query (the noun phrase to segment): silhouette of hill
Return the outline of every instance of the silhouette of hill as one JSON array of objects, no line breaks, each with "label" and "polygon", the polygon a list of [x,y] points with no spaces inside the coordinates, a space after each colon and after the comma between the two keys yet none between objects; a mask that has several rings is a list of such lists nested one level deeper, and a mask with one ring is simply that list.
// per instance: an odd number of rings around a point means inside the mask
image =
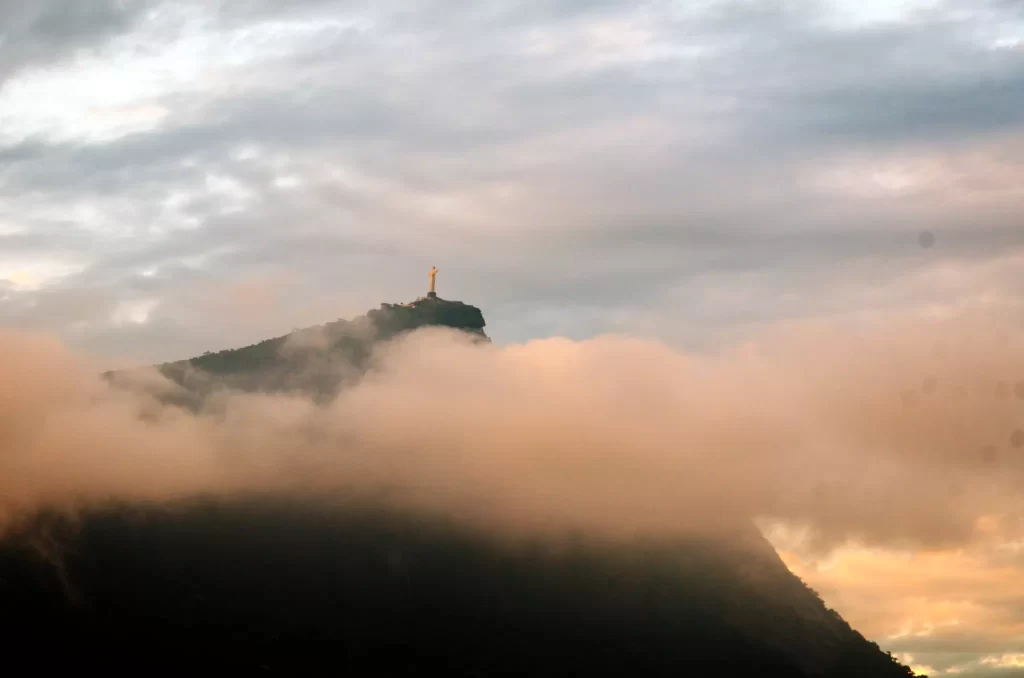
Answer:
[{"label": "silhouette of hill", "polygon": [[[470,528],[452,519],[400,511],[367,497],[261,495],[192,497],[169,503],[110,503],[88,506],[73,514],[42,510],[0,540],[0,604],[14,630],[5,635],[9,657],[43,637],[52,651],[29,661],[50,668],[150,671],[221,670],[286,675],[416,676],[434,673],[457,676],[780,676],[798,678],[894,678],[914,675],[859,634],[786,567],[752,523],[684,538],[611,542],[583,535],[515,540]],[[355,320],[330,323],[250,346],[160,366],[162,372],[200,396],[221,384],[239,388],[300,389],[328,396],[367,368],[374,343],[423,326],[448,326],[485,340],[483,314],[473,306],[428,297],[409,304],[386,305]]]},{"label": "silhouette of hill", "polygon": [[0,544],[0,590],[6,619],[16,621],[7,646],[42,638],[61,652],[45,659],[46,664],[126,670],[214,669],[295,675],[417,676],[432,672],[462,676],[688,675],[692,676],[895,677],[913,675],[851,629],[788,570],[754,528],[681,540],[613,545],[585,539],[508,543],[448,522],[322,498],[251,497],[228,499],[195,499],[170,505],[113,505],[91,508],[76,518],[44,513]]},{"label": "silhouette of hill", "polygon": [[[159,372],[183,388],[179,394],[162,396],[184,406],[195,407],[208,395],[221,387],[244,391],[285,392],[301,392],[321,400],[330,398],[340,389],[358,379],[368,368],[375,344],[422,327],[446,327],[461,331],[480,341],[490,341],[484,331],[485,322],[480,308],[458,301],[450,301],[435,296],[420,298],[410,303],[384,304],[351,321],[342,319],[322,325],[307,328],[241,348],[210,352],[194,358],[158,365]],[[106,377],[116,383],[132,381],[132,371],[107,372]]]}]

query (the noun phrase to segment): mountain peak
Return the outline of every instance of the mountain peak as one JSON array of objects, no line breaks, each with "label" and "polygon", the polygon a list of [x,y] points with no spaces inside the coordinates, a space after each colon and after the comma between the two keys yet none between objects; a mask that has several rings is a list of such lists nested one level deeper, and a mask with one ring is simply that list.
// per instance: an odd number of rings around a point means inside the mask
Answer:
[{"label": "mountain peak", "polygon": [[[210,352],[189,359],[165,363],[157,367],[163,375],[184,389],[183,394],[172,400],[188,407],[199,407],[207,395],[220,388],[247,391],[280,392],[302,392],[318,398],[330,397],[341,388],[354,382],[369,368],[371,356],[378,344],[424,327],[444,327],[467,333],[477,341],[490,342],[484,331],[486,323],[480,308],[460,301],[443,299],[431,292],[425,297],[420,297],[411,302],[381,303],[380,307],[350,320],[341,319],[321,325],[309,327],[243,347]],[[114,383],[131,383],[129,372],[114,372],[104,375]]]},{"label": "mountain peak", "polygon": [[483,330],[486,325],[482,312],[479,308],[461,301],[446,300],[439,297],[434,293],[430,293],[425,297],[420,297],[411,302],[401,303],[382,303],[379,310],[373,310],[366,314],[377,330],[386,336],[427,326],[436,326],[449,327],[481,336],[487,338]]}]

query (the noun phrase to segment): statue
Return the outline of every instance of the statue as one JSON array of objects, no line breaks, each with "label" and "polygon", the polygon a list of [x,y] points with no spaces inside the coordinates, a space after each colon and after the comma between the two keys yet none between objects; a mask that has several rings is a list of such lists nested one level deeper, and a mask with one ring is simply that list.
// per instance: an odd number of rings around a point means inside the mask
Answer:
[{"label": "statue", "polygon": [[431,297],[436,297],[435,282],[437,270],[433,265],[429,273],[430,280],[430,284],[428,296]]}]

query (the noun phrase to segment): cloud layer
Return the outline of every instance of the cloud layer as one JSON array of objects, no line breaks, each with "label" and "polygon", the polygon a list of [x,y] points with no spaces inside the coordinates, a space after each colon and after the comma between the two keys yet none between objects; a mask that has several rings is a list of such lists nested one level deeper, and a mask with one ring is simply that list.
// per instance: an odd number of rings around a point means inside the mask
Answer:
[{"label": "cloud layer", "polygon": [[[296,3],[93,3],[89,11],[54,1],[3,5],[6,72],[0,78],[0,278],[7,278],[0,313],[5,324],[59,332],[74,345],[101,355],[160,361],[250,341],[418,294],[431,264],[441,268],[440,291],[483,306],[500,342],[559,334],[579,339],[608,331],[636,331],[691,346],[782,319],[944,308],[982,299],[1019,315],[1022,235],[1016,223],[1021,194],[1022,17],[1013,2],[820,3],[810,2],[615,3],[554,1],[527,5],[310,0]],[[259,315],[194,313],[182,295],[289,278]],[[923,251],[917,239],[925,229],[936,235],[935,246]]]},{"label": "cloud layer", "polygon": [[273,489],[391,489],[400,501],[513,529],[582,529],[611,534],[717,527],[756,516],[809,527],[821,548],[854,539],[885,546],[943,547],[974,542],[982,519],[1007,521],[1018,515],[1024,433],[1016,429],[1024,412],[1024,375],[1015,380],[1024,348],[1019,333],[979,320],[971,324],[921,323],[879,330],[803,327],[715,356],[681,353],[655,341],[609,336],[579,342],[556,338],[507,347],[477,346],[449,331],[422,330],[381,350],[372,373],[325,407],[298,397],[223,392],[201,415],[190,415],[137,390],[112,389],[54,341],[16,334],[3,334],[5,397],[2,420],[4,504],[10,513],[52,502],[63,504],[114,497],[166,498],[198,492]]}]

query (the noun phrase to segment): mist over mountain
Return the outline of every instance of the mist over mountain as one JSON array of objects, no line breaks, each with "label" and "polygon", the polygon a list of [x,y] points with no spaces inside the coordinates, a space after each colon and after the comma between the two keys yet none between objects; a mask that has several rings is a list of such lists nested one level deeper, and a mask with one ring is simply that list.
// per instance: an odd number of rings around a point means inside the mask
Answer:
[{"label": "mist over mountain", "polygon": [[[857,632],[786,568],[773,549],[743,514],[707,516],[699,528],[663,535],[610,536],[581,529],[496,531],[473,519],[483,503],[446,511],[393,498],[394,487],[362,484],[345,493],[269,485],[226,491],[189,480],[185,490],[161,491],[159,498],[118,499],[116,492],[69,504],[42,504],[14,520],[0,544],[0,602],[15,625],[12,643],[42,639],[62,649],[46,665],[143,670],[212,668],[282,674],[423,675],[432,672],[468,676],[691,675],[696,676],[893,677],[913,674]],[[408,304],[386,304],[353,321],[338,321],[244,347],[159,366],[159,389],[140,372],[107,373],[107,380],[126,392],[153,395],[171,409],[147,416],[166,419],[179,405],[213,419],[223,414],[204,408],[220,393],[263,392],[328,402],[370,373],[389,342],[416,330],[453,330],[471,344],[487,342],[481,310],[459,302],[427,297]],[[434,426],[397,418],[395,428],[419,427],[402,439],[433,445]],[[473,414],[453,406],[449,418],[467,417],[467,436]],[[439,351],[423,358],[442,362],[450,356]],[[502,441],[476,439],[481,451]]]}]

